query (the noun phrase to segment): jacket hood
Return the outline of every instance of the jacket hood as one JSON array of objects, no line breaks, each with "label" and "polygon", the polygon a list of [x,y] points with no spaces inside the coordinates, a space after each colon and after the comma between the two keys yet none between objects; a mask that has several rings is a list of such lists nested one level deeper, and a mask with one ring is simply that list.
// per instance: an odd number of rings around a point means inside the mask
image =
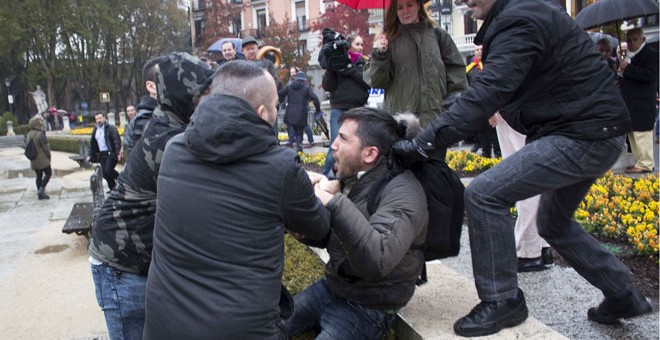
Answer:
[{"label": "jacket hood", "polygon": [[136,108],[139,112],[139,110],[143,110],[154,111],[157,105],[157,100],[148,95],[142,97],[139,103],[137,104]]},{"label": "jacket hood", "polygon": [[301,89],[305,86],[305,80],[297,79],[297,78],[291,83],[291,87],[292,89],[297,91]]},{"label": "jacket hood", "polygon": [[191,116],[195,108],[195,103],[200,94],[200,89],[212,75],[213,71],[207,64],[196,58],[186,53],[175,52],[162,57],[158,64],[158,68],[156,74],[156,84],[158,95],[158,101],[161,111],[168,112],[175,116],[185,124],[189,122]]},{"label": "jacket hood", "polygon": [[231,96],[214,94],[208,95],[196,109],[190,123],[186,129],[184,135],[188,148],[195,157],[210,162],[220,164],[228,164],[264,152],[270,148],[277,146],[277,139],[274,128],[263,120],[248,103],[239,98]]},{"label": "jacket hood", "polygon": [[46,128],[44,119],[38,115],[33,116],[29,121],[29,128],[33,130],[46,131]]}]

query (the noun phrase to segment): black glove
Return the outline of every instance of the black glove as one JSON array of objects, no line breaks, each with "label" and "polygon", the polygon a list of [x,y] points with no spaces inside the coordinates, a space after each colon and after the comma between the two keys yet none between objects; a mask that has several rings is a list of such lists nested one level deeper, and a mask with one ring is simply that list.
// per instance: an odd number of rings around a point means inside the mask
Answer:
[{"label": "black glove", "polygon": [[392,148],[396,163],[404,168],[410,168],[411,165],[417,162],[422,160],[426,160],[428,157],[426,153],[415,140],[407,140],[403,139],[398,141],[393,144]]}]

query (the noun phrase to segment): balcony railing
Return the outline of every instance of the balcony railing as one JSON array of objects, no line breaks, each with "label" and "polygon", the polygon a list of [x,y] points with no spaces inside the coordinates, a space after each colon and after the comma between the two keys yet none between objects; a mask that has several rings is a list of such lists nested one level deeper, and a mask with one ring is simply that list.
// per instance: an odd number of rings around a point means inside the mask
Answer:
[{"label": "balcony railing", "polygon": [[464,52],[473,51],[474,49],[474,39],[476,35],[477,34],[467,34],[469,35],[457,36],[453,36],[452,38],[459,51],[459,52],[463,53]]}]

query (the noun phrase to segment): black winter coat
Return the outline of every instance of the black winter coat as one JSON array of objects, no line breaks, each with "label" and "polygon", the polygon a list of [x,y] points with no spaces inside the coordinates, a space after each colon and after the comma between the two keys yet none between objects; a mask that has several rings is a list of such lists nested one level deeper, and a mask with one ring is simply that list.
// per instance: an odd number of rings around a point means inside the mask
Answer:
[{"label": "black winter coat", "polygon": [[620,89],[631,116],[633,131],[649,131],[653,129],[656,115],[656,102],[658,86],[659,59],[657,51],[647,44],[632,58],[631,62],[626,68],[620,81]]},{"label": "black winter coat", "polygon": [[589,37],[566,12],[549,0],[497,0],[475,38],[475,44],[482,44],[484,68],[476,80],[455,104],[432,123],[439,145],[446,146],[478,131],[492,114],[499,110],[503,118],[518,132],[527,135],[528,141],[548,135],[563,135],[571,138],[587,140],[605,139],[623,134],[630,130],[630,117],[619,92],[614,83],[614,76],[598,53]]},{"label": "black winter coat", "polygon": [[173,138],[164,153],[160,170],[152,263],[147,280],[145,339],[278,339],[280,335],[278,327],[281,280],[284,258],[283,232],[287,229],[316,240],[325,239],[329,232],[329,214],[314,194],[313,188],[294,151],[278,146],[275,132],[271,126],[259,117],[248,103],[235,97],[211,94],[200,103],[185,133]]},{"label": "black winter coat", "polygon": [[[104,132],[104,137],[106,145],[109,151],[113,157],[117,157],[118,154],[121,148],[121,138],[116,127],[110,124],[106,121],[103,126]],[[99,160],[100,151],[98,143],[95,137],[98,127],[98,125],[94,125],[91,135],[89,154],[90,162],[95,163]]]},{"label": "black winter coat", "polygon": [[345,110],[366,105],[369,95],[370,86],[363,80],[363,70],[365,61],[361,58],[351,65],[354,67],[342,72],[337,72],[327,69],[324,74],[322,84],[324,90],[331,93],[330,102],[331,108]]},{"label": "black winter coat", "polygon": [[284,123],[288,125],[299,126],[303,127],[307,126],[308,111],[308,106],[310,99],[315,104],[316,113],[320,113],[320,103],[318,98],[311,89],[309,85],[303,80],[295,80],[286,86],[283,90],[278,92],[280,98],[280,102],[283,102],[283,98],[286,97],[287,103],[286,112],[284,118]]}]

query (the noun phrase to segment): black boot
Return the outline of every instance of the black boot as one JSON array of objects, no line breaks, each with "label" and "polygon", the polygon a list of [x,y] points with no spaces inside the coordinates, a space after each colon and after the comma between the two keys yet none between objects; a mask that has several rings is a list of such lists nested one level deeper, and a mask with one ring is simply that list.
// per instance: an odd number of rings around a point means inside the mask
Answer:
[{"label": "black boot", "polygon": [[603,324],[616,324],[620,318],[629,318],[652,312],[652,308],[644,296],[638,290],[631,290],[620,298],[615,299],[606,297],[597,308],[590,308],[588,311],[588,319],[595,322]]},{"label": "black boot", "polygon": [[51,198],[45,193],[45,188],[43,187],[39,187],[38,190],[38,200],[47,199]]},{"label": "black boot", "polygon": [[528,316],[528,311],[523,293],[519,288],[515,298],[491,302],[487,302],[483,301],[473,308],[471,312],[454,323],[454,330],[456,334],[466,337],[482,336],[497,333],[502,329],[515,326],[526,320]]}]

